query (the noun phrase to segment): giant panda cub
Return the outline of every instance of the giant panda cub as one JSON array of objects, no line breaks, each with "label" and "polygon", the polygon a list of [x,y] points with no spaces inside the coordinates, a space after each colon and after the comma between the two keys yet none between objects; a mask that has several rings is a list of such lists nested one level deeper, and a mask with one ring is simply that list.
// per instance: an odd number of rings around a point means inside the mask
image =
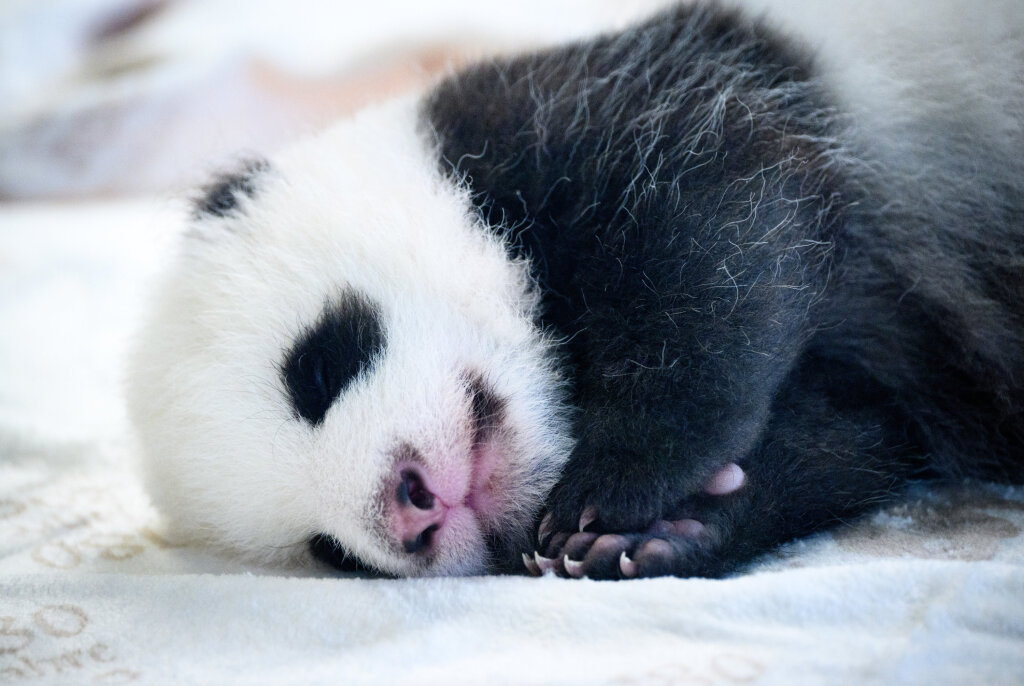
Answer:
[{"label": "giant panda cub", "polygon": [[341,567],[398,575],[460,575],[517,569],[593,578],[726,575],[781,542],[848,520],[898,495],[909,480],[934,477],[1024,481],[1024,14],[1017,2],[992,0],[962,24],[968,2],[795,3],[742,9],[704,3],[679,5],[626,30],[556,48],[484,62],[444,79],[426,95],[374,107],[269,159],[254,159],[211,183],[196,202],[179,258],[163,281],[129,367],[128,405],[143,448],[149,489],[173,532],[260,561],[320,557]]}]

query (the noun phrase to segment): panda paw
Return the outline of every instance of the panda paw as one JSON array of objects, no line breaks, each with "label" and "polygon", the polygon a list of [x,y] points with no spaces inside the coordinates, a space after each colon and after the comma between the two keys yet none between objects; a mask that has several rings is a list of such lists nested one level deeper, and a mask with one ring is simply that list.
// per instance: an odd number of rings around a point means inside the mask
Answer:
[{"label": "panda paw", "polygon": [[637,534],[584,532],[556,535],[545,549],[545,553],[535,552],[532,557],[524,554],[523,560],[527,570],[536,575],[550,571],[560,576],[573,578],[612,579],[634,578],[673,575],[688,575],[694,573],[694,565],[702,555],[706,542],[701,539],[706,531],[704,526],[695,520],[663,521],[654,524],[651,532]]},{"label": "panda paw", "polygon": [[705,482],[702,493],[672,508],[672,516],[655,519],[640,531],[610,528],[605,524],[597,505],[584,505],[574,529],[558,526],[555,512],[548,513],[542,521],[538,533],[537,550],[531,555],[523,554],[523,562],[529,572],[538,575],[551,571],[560,576],[576,578],[613,579],[677,575],[682,576],[705,575],[713,572],[714,552],[720,548],[730,516],[728,504],[737,502],[746,482],[746,475],[739,465],[730,462],[718,470]]}]

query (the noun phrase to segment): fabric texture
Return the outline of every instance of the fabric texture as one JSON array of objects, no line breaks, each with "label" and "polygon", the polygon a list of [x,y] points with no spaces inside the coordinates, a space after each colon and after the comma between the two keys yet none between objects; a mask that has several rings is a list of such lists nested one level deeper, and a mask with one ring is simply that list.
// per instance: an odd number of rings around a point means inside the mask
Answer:
[{"label": "fabric texture", "polygon": [[326,568],[249,568],[212,550],[178,546],[165,538],[136,476],[135,456],[119,395],[121,358],[144,301],[147,280],[173,251],[181,208],[167,201],[135,200],[65,205],[14,206],[0,210],[0,525],[0,682],[7,684],[228,683],[277,684],[960,684],[1019,684],[1024,675],[1024,489],[982,484],[918,488],[903,502],[851,526],[788,545],[742,574],[722,581],[667,579],[614,582],[507,576],[503,577],[392,580],[343,577]]},{"label": "fabric texture", "polygon": [[[126,191],[162,191],[189,182],[197,164],[215,169],[227,144],[270,145],[286,135],[278,122],[212,150],[189,130],[215,110],[224,129],[255,101],[232,97],[228,82],[288,105],[294,96],[245,59],[243,30],[278,25],[282,3],[248,3],[242,19],[231,2],[134,3],[170,12],[129,32],[131,3],[56,1],[12,4],[0,13],[3,106],[0,118],[0,196],[44,199],[0,206],[0,684],[436,684],[696,685],[765,684],[987,684],[1024,684],[1024,489],[982,484],[916,487],[904,501],[852,525],[786,546],[735,577],[719,581],[665,578],[617,583],[519,576],[401,580],[346,577],[325,568],[259,568],[167,539],[142,487],[120,389],[125,350],[142,311],[150,279],[172,254],[186,209],[166,196],[116,200]],[[370,66],[396,38],[389,28],[396,5],[366,6],[376,21],[336,25],[361,41],[335,39],[332,25],[319,21],[314,41],[265,43],[258,61],[307,80],[343,71],[342,89],[379,80]],[[504,33],[509,42],[548,41],[601,25],[579,19],[581,3],[501,4],[519,23],[474,2],[467,25],[479,44]],[[432,47],[449,41],[450,22],[431,4],[429,23],[408,14],[405,45]],[[110,12],[102,49],[84,39],[97,11]],[[330,115],[366,100],[365,94],[314,109]],[[529,34],[538,21],[530,12],[547,12],[548,35]],[[599,2],[605,12],[645,3]],[[87,200],[98,193],[114,194],[113,200]],[[467,3],[445,2],[457,14]],[[189,116],[166,110],[174,102]],[[118,53],[108,40],[121,35]]]}]

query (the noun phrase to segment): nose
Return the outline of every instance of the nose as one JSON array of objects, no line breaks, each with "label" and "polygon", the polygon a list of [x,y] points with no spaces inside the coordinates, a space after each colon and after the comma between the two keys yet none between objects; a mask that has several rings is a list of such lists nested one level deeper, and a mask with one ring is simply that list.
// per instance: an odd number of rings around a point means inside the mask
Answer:
[{"label": "nose", "polygon": [[400,471],[392,526],[395,534],[407,553],[414,554],[429,549],[438,531],[444,526],[448,507],[428,489],[421,473],[416,468],[406,467]]}]

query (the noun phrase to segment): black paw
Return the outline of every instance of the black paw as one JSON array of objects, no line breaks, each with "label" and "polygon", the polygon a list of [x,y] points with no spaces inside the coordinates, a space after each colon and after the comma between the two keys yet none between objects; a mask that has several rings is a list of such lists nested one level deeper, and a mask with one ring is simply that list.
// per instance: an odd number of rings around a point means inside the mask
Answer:
[{"label": "black paw", "polygon": [[536,552],[532,558],[523,555],[528,570],[537,575],[550,570],[560,576],[577,578],[610,579],[633,578],[672,575],[690,575],[701,572],[697,565],[711,547],[707,529],[695,520],[681,520],[673,522],[659,520],[649,533],[606,533],[584,532],[554,537],[543,554]]},{"label": "black paw", "polygon": [[523,557],[527,569],[535,574],[551,571],[561,576],[580,578],[610,579],[674,575],[686,576],[714,574],[716,554],[730,530],[737,508],[745,499],[746,474],[738,465],[731,463],[717,470],[705,483],[701,493],[682,502],[673,501],[669,508],[658,502],[659,509],[638,528],[615,528],[601,514],[600,505],[586,504],[571,526],[564,526],[554,510],[544,517],[538,532],[537,551]]},{"label": "black paw", "polygon": [[745,478],[743,470],[734,462],[723,466],[709,467],[701,474],[670,474],[646,473],[645,468],[652,469],[655,465],[625,465],[630,468],[622,472],[604,471],[570,470],[556,486],[549,498],[550,507],[549,528],[558,531],[582,531],[589,528],[605,532],[642,531],[658,520],[677,518],[681,502],[693,495],[703,493],[722,495],[732,493],[743,485]]}]

